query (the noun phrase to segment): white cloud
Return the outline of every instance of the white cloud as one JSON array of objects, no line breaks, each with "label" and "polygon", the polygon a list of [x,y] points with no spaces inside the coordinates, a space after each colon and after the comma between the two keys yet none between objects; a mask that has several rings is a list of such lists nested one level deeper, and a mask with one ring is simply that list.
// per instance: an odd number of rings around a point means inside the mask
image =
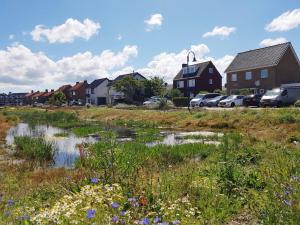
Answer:
[{"label": "white cloud", "polygon": [[157,29],[161,27],[162,25],[163,20],[163,16],[160,14],[156,14],[152,15],[149,19],[144,21],[146,25],[146,31],[149,32],[155,29]]},{"label": "white cloud", "polygon": [[[147,65],[147,67],[143,68],[137,69],[137,71],[144,75],[148,77],[158,76],[164,78],[165,81],[171,84],[173,81],[173,79],[181,68],[182,63],[186,63],[186,58],[188,53],[188,49],[184,49],[177,53],[168,53],[164,52],[157,55],[153,57],[151,61]],[[206,56],[210,51],[208,47],[204,44],[197,45],[192,45],[190,49],[194,51],[197,59],[197,63],[206,61],[211,60],[216,66],[221,74],[222,74],[234,57],[227,55],[219,59],[215,59],[211,57]],[[132,71],[132,68],[129,69]]]},{"label": "white cloud", "polygon": [[120,41],[123,39],[123,36],[120,34],[115,38]]},{"label": "white cloud", "polygon": [[260,45],[261,47],[265,47],[279,44],[287,42],[287,39],[282,37],[278,37],[280,38],[270,39],[272,38],[262,40],[260,43]]},{"label": "white cloud", "polygon": [[0,63],[0,88],[6,88],[15,87],[14,91],[27,91],[31,89],[58,88],[61,84],[74,83],[75,81],[87,79],[90,81],[97,78],[107,76],[111,71],[125,66],[129,59],[137,56],[138,52],[137,46],[126,46],[119,52],[113,52],[110,50],[105,50],[98,54],[94,55],[90,52],[79,53],[69,57],[65,57],[56,61],[52,60],[42,52],[33,52],[28,48],[20,44],[17,44],[10,46],[5,50],[0,50],[0,61],[4,63]]},{"label": "white cloud", "polygon": [[274,19],[273,20],[272,22],[267,25],[266,25],[265,29],[270,32],[279,31],[287,31],[296,28],[300,25],[300,7],[299,9],[295,9],[292,11],[288,11],[284,13],[278,17]]},{"label": "white cloud", "polygon": [[204,38],[214,36],[228,37],[230,34],[236,31],[236,28],[234,27],[230,27],[224,26],[220,27],[216,26],[212,31],[208,32],[207,32],[204,34],[203,35]]},{"label": "white cloud", "polygon": [[46,39],[51,43],[68,43],[73,42],[75,38],[81,38],[87,40],[88,40],[94,35],[98,34],[99,29],[101,28],[100,23],[95,22],[89,19],[85,19],[82,23],[76,19],[70,18],[66,20],[64,24],[59,25],[49,29],[43,25],[39,25],[35,26],[34,30],[30,33],[34,41],[42,41]]},{"label": "white cloud", "polygon": [[13,40],[15,37],[15,35],[11,34],[10,34],[8,38],[9,40]]}]

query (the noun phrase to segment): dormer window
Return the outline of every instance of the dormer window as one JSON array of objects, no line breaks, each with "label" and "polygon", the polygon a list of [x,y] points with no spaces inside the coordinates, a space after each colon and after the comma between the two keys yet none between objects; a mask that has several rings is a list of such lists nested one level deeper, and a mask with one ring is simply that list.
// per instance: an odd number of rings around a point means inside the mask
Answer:
[{"label": "dormer window", "polygon": [[183,74],[185,75],[186,74],[190,74],[195,73],[196,69],[195,65],[190,65],[192,66],[183,67]]}]

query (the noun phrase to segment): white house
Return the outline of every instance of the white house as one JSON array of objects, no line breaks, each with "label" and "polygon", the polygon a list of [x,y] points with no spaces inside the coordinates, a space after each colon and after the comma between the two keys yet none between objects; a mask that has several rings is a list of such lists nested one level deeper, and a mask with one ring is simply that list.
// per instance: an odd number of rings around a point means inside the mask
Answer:
[{"label": "white house", "polygon": [[108,88],[109,81],[107,78],[104,78],[100,79],[94,80],[91,84],[90,83],[86,89],[86,102],[93,105],[103,105],[107,104]]}]

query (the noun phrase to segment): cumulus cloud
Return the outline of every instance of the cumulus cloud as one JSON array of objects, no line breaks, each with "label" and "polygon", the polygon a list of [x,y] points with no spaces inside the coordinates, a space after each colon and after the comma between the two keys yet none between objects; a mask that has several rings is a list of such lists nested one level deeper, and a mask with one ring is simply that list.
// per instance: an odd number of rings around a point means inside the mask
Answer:
[{"label": "cumulus cloud", "polygon": [[92,80],[101,77],[107,76],[111,71],[125,66],[131,57],[136,57],[138,53],[138,49],[137,46],[125,46],[120,52],[113,52],[110,50],[105,50],[98,54],[94,55],[90,52],[79,53],[75,55],[54,61],[47,56],[42,52],[33,52],[28,48],[20,44],[17,44],[10,46],[5,50],[0,50],[0,61],[4,63],[0,63],[0,77],[1,83],[0,87],[13,87],[18,87],[18,89],[14,89],[14,91],[27,91],[31,89],[44,88],[57,88],[59,85],[67,83],[73,83],[76,81],[85,79]]},{"label": "cumulus cloud", "polygon": [[212,31],[204,33],[203,36],[204,38],[214,36],[220,36],[224,38],[225,37],[227,37],[232,33],[236,31],[236,28],[234,27],[230,27],[224,26],[220,27],[216,26]]},{"label": "cumulus cloud", "polygon": [[260,46],[263,47],[265,47],[279,44],[287,42],[287,39],[282,37],[277,38],[271,39],[272,38],[265,39],[260,42]]},{"label": "cumulus cloud", "polygon": [[146,31],[149,32],[155,29],[159,29],[162,25],[163,20],[163,16],[160,14],[155,14],[153,15],[148,19],[144,21],[146,25]]},{"label": "cumulus cloud", "polygon": [[[164,52],[157,55],[153,57],[151,61],[147,65],[147,67],[137,69],[137,71],[148,77],[158,76],[164,78],[165,81],[169,83],[173,83],[173,79],[181,68],[182,63],[186,63],[186,59],[189,49],[184,49],[177,53],[170,53]],[[216,59],[212,57],[206,56],[210,51],[208,47],[204,44],[197,45],[192,45],[190,49],[196,53],[197,63],[206,61],[211,60],[216,66],[221,74],[222,74],[234,57],[227,55],[219,59]]]},{"label": "cumulus cloud", "polygon": [[59,25],[52,28],[47,28],[47,27],[43,25],[39,25],[35,26],[34,30],[30,32],[31,35],[33,40],[38,42],[39,41],[47,40],[51,43],[69,43],[73,42],[76,38],[81,38],[87,40],[88,40],[94,35],[98,34],[100,27],[101,29],[100,23],[96,22],[93,21],[87,18],[82,22],[72,18],[70,18],[66,20],[64,24]]},{"label": "cumulus cloud", "polygon": [[274,19],[273,20],[272,22],[266,25],[265,30],[270,31],[268,32],[281,31],[287,31],[296,28],[300,25],[300,7],[299,9],[295,9],[292,11],[288,11],[284,13],[278,17]]}]

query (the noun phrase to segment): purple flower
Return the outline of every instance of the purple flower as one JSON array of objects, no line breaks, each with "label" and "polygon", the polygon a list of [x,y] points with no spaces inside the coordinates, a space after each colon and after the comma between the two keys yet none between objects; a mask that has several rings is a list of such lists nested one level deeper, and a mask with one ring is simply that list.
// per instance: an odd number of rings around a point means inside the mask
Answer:
[{"label": "purple flower", "polygon": [[117,223],[119,220],[120,219],[116,216],[113,216],[112,218],[112,222],[113,222]]},{"label": "purple flower", "polygon": [[179,225],[180,223],[180,221],[178,220],[172,221],[172,224],[175,225]]},{"label": "purple flower", "polygon": [[115,202],[111,204],[111,207],[114,208],[114,209],[119,208],[120,205],[117,203]]},{"label": "purple flower", "polygon": [[138,200],[134,197],[132,198],[128,198],[128,201],[131,202],[136,202]]},{"label": "purple flower", "polygon": [[143,218],[140,222],[140,224],[145,225],[149,225],[150,223],[150,222],[149,218]]},{"label": "purple flower", "polygon": [[162,222],[161,225],[168,225],[170,223],[166,222]]},{"label": "purple flower", "polygon": [[95,184],[99,183],[99,179],[97,178],[91,178],[91,183]]},{"label": "purple flower", "polygon": [[95,216],[96,210],[92,209],[87,211],[87,216],[85,216],[89,219],[96,217]]},{"label": "purple flower", "polygon": [[120,215],[125,216],[126,212],[127,211],[122,210],[120,213]]},{"label": "purple flower", "polygon": [[7,202],[8,205],[11,206],[15,204],[13,203],[15,203],[13,199],[9,199]]},{"label": "purple flower", "polygon": [[154,223],[159,223],[161,220],[161,218],[157,217],[154,218]]},{"label": "purple flower", "polygon": [[291,202],[287,200],[284,200],[284,202],[287,206],[291,206]]}]

